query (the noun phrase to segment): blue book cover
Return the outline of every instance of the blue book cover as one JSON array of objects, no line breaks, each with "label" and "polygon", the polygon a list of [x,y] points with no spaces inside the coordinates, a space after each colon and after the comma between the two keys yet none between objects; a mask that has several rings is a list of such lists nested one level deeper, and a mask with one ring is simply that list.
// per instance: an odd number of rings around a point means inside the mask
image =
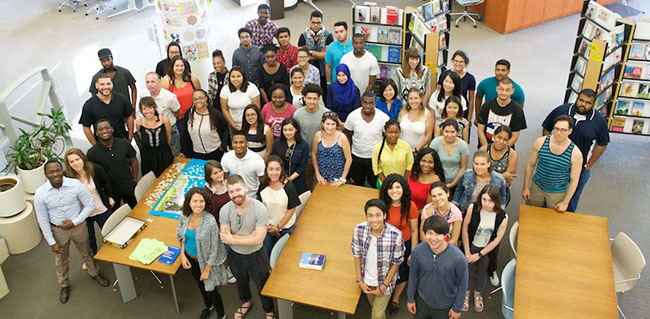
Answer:
[{"label": "blue book cover", "polygon": [[173,264],[180,254],[181,250],[180,247],[170,246],[168,246],[168,250],[161,255],[158,260],[159,262],[171,265],[172,264]]},{"label": "blue book cover", "polygon": [[401,48],[399,47],[394,46],[390,46],[388,49],[388,55],[387,62],[395,63],[399,63],[400,62]]},{"label": "blue book cover", "polygon": [[308,253],[303,253],[300,260],[299,265],[302,268],[304,268],[322,270],[325,262],[326,256],[324,255]]}]

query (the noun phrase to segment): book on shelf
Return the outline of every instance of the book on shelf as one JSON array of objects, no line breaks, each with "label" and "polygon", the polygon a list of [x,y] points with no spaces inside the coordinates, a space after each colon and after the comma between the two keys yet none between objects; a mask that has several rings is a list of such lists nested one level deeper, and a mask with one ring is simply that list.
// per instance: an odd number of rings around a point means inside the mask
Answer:
[{"label": "book on shelf", "polygon": [[590,40],[593,38],[595,26],[591,21],[587,20],[588,21],[585,21],[582,31],[582,36],[587,39]]},{"label": "book on shelf", "polygon": [[366,45],[365,49],[373,55],[379,61],[381,60],[382,54],[382,48],[385,46],[370,44],[366,44]]},{"label": "book on shelf", "polygon": [[423,5],[422,6],[422,15],[425,22],[431,21],[435,16],[433,10],[433,6],[432,2],[430,2]]},{"label": "book on shelf", "polygon": [[606,56],[604,61],[602,70],[604,71],[609,69],[612,66],[619,63],[622,59],[622,47],[618,47],[617,49]]},{"label": "book on shelf", "polygon": [[415,36],[422,42],[424,43],[424,36],[428,29],[424,23],[416,16],[418,15],[413,15],[413,18],[410,20],[413,22],[411,31],[413,34]]},{"label": "book on shelf", "polygon": [[632,43],[630,47],[629,55],[628,58],[641,60],[645,58],[646,56],[646,46],[645,44],[637,43]]},{"label": "book on shelf", "polygon": [[574,71],[580,75],[584,77],[584,76],[586,69],[587,64],[587,60],[581,56],[579,56],[576,60],[576,62],[574,66]]},{"label": "book on shelf", "polygon": [[633,119],[633,121],[631,131],[632,134],[643,134],[643,132],[645,121],[641,119]]},{"label": "book on shelf", "polygon": [[632,102],[633,101],[623,100],[619,100],[614,111],[614,114],[619,115],[629,115],[630,110]]},{"label": "book on shelf", "polygon": [[326,255],[307,253],[303,253],[301,256],[299,263],[299,267],[302,268],[318,270],[323,270],[324,264],[326,259]]},{"label": "book on shelf", "polygon": [[636,116],[644,116],[645,103],[641,101],[634,101],[632,105],[632,109],[629,115]]},{"label": "book on shelf", "polygon": [[382,79],[389,79],[391,78],[394,71],[394,68],[388,65],[384,64],[379,64],[380,71],[379,78]]},{"label": "book on shelf", "polygon": [[440,32],[447,29],[448,28],[447,21],[447,17],[444,15],[437,17],[437,22],[438,22],[437,26],[438,32]]},{"label": "book on shelf", "polygon": [[609,86],[613,83],[615,75],[615,70],[613,67],[611,70],[601,77],[601,78],[598,85],[601,90]]},{"label": "book on shelf", "polygon": [[440,34],[439,37],[439,49],[443,49],[447,47],[446,35],[444,34]]},{"label": "book on shelf", "polygon": [[624,77],[630,79],[642,79],[642,76],[646,76],[644,74],[644,66],[642,65],[637,65],[629,64],[625,66],[624,73]]},{"label": "book on shelf", "polygon": [[388,49],[387,61],[386,59],[385,61],[393,63],[399,63],[400,61],[401,52],[401,48],[397,46],[389,46]]},{"label": "book on shelf", "polygon": [[402,10],[396,7],[388,6],[386,8],[386,24],[393,25],[402,25],[401,21],[402,19],[401,14]]},{"label": "book on shelf", "polygon": [[571,85],[571,89],[572,87],[574,91],[579,92],[583,89],[582,88],[583,78],[576,74],[576,75],[573,76],[573,79]]},{"label": "book on shelf", "polygon": [[620,117],[613,117],[611,126],[610,130],[613,132],[624,132],[626,118]]},{"label": "book on shelf", "polygon": [[585,16],[590,19],[611,31],[614,27],[617,19],[621,18],[620,15],[610,10],[594,1],[590,1],[587,8],[585,12]]},{"label": "book on shelf", "polygon": [[591,42],[583,38],[581,41],[578,51],[578,54],[583,57],[587,58],[589,54]]},{"label": "book on shelf", "polygon": [[357,24],[354,28],[354,32],[363,34],[366,38],[366,41],[373,42],[388,44],[393,44],[400,45],[402,40],[401,33],[401,29],[378,26],[371,25]]},{"label": "book on shelf", "polygon": [[440,1],[441,3],[441,11],[443,12],[447,12],[449,9],[449,3],[448,1],[450,0],[442,0]]},{"label": "book on shelf", "polygon": [[433,14],[436,15],[440,14],[442,12],[441,7],[440,0],[433,0],[432,2],[431,0]]},{"label": "book on shelf", "polygon": [[353,21],[360,22],[366,22],[366,23],[370,22],[370,7],[366,6],[355,6],[354,10],[355,12],[355,20]]},{"label": "book on shelf", "polygon": [[389,32],[387,28],[384,28],[378,27],[376,33],[376,42],[387,43],[389,42]]},{"label": "book on shelf", "polygon": [[375,6],[371,6],[370,9],[370,16],[369,18],[371,23],[380,23],[381,19],[380,18],[380,13],[381,11],[379,7]]},{"label": "book on shelf", "polygon": [[401,30],[396,29],[394,28],[390,28],[388,31],[388,40],[387,42],[391,44],[396,44],[400,45],[402,41],[402,37]]}]

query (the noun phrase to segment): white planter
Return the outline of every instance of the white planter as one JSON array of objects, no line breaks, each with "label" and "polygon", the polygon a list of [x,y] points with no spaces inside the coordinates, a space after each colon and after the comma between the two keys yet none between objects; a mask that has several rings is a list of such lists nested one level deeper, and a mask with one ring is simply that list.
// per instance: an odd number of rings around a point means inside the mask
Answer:
[{"label": "white planter", "polygon": [[15,182],[15,186],[7,191],[0,191],[0,217],[7,217],[15,215],[19,213],[25,209],[26,205],[26,200],[24,191],[22,185],[20,181],[17,177],[11,176],[0,177],[0,183],[5,180],[11,181]]},{"label": "white planter", "polygon": [[47,181],[43,168],[43,164],[31,170],[24,170],[17,166],[17,171],[22,181],[22,184],[25,192],[33,194],[37,189],[39,187]]}]

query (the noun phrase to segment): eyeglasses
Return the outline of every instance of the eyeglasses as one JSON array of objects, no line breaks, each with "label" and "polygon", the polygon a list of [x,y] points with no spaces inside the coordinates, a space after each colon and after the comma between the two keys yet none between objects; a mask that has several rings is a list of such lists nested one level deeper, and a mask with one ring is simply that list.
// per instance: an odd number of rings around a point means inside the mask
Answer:
[{"label": "eyeglasses", "polygon": [[570,129],[569,129],[554,127],[554,131],[562,133],[566,133],[570,131]]}]

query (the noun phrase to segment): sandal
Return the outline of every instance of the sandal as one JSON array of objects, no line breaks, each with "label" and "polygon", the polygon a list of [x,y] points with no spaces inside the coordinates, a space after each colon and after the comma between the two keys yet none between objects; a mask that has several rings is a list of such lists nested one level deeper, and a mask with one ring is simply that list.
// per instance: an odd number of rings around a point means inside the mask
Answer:
[{"label": "sandal", "polygon": [[465,302],[464,300],[462,311],[466,312],[469,311],[469,293],[470,292],[466,293]]},{"label": "sandal", "polygon": [[265,314],[266,318],[267,319],[277,319],[277,316],[276,318],[275,313],[267,313]]},{"label": "sandal", "polygon": [[389,314],[390,316],[394,316],[398,313],[399,309],[399,302],[391,301],[389,307]]},{"label": "sandal", "polygon": [[475,302],[474,308],[476,312],[482,312],[484,309],[483,298],[480,294],[475,292],[474,297],[474,304]]},{"label": "sandal", "polygon": [[[238,316],[234,316],[235,319],[241,319],[245,318],[249,311],[253,308],[254,304],[250,303],[249,304],[248,306],[244,306],[243,304],[235,311],[235,315],[240,315],[237,317]],[[244,311],[245,309],[245,313]]]}]

